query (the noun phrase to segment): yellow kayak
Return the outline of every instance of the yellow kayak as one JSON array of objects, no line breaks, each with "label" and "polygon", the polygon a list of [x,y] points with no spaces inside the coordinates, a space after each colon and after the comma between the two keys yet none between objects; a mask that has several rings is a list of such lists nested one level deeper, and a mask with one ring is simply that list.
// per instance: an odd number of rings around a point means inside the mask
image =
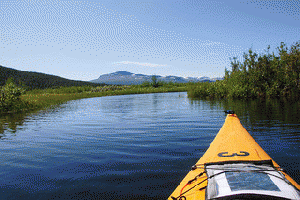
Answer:
[{"label": "yellow kayak", "polygon": [[237,199],[300,199],[300,186],[288,175],[280,167],[258,144],[241,124],[237,116],[233,111],[229,111],[223,126],[205,153],[186,176],[179,185],[169,197],[168,200],[203,200],[216,199],[220,200]]}]

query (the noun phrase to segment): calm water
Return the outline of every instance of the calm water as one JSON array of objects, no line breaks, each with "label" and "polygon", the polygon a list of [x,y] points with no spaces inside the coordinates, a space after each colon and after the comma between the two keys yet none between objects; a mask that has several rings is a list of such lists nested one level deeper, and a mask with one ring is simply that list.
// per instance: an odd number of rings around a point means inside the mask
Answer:
[{"label": "calm water", "polygon": [[262,147],[298,182],[300,182],[300,113],[300,103],[271,101],[265,102],[253,101],[249,102],[237,101],[214,101],[192,100],[188,99],[186,93],[168,93],[166,94],[148,94],[106,97],[86,99],[71,101],[54,109],[33,114],[4,116],[0,120],[0,174],[0,199],[44,199],[166,199],[193,165],[203,154],[223,124],[225,117],[223,110],[228,109],[234,109],[245,127]]}]

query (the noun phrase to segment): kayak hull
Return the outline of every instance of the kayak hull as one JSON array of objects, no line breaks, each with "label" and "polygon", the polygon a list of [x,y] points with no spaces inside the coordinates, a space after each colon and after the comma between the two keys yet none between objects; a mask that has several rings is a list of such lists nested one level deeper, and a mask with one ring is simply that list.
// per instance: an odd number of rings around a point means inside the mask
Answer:
[{"label": "kayak hull", "polygon": [[259,145],[241,124],[239,118],[234,114],[228,114],[224,124],[209,147],[205,153],[198,161],[195,165],[194,169],[189,172],[174,191],[169,197],[170,200],[179,199],[191,200],[194,199],[200,200],[205,199],[207,183],[207,178],[205,172],[205,165],[209,164],[218,163],[232,163],[236,162],[243,163],[243,162],[247,163],[252,162],[252,163],[259,162],[271,162],[275,168],[282,172],[287,180],[295,187],[300,191],[300,186],[288,175],[283,171],[280,167]]}]

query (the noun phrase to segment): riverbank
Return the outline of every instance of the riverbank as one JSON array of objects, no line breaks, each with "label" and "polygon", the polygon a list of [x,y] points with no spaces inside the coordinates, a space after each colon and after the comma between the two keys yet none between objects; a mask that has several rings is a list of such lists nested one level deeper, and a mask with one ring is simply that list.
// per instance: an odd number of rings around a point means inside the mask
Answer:
[{"label": "riverbank", "polygon": [[187,84],[167,84],[160,87],[154,88],[156,87],[148,86],[144,87],[140,85],[126,86],[109,86],[87,87],[68,87],[56,89],[37,90],[29,91],[22,95],[21,95],[20,99],[24,102],[27,107],[22,110],[39,110],[44,109],[67,102],[67,101],[86,98],[100,97],[105,96],[123,95],[138,94],[155,93],[178,92],[183,92],[187,91]]}]

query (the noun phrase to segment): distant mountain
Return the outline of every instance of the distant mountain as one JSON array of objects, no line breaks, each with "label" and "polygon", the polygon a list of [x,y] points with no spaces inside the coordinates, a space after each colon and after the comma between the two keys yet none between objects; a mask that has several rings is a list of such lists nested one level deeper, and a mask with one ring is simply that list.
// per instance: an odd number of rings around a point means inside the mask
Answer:
[{"label": "distant mountain", "polygon": [[42,89],[59,87],[64,86],[80,86],[89,85],[96,86],[100,84],[88,82],[82,81],[78,81],[66,79],[61,77],[42,73],[16,70],[11,68],[4,67],[0,65],[0,86],[4,85],[7,79],[12,77],[17,84],[25,84],[28,88],[33,89]]},{"label": "distant mountain", "polygon": [[113,75],[117,75],[121,76],[126,75],[133,75],[133,73],[126,71],[118,71],[110,74]]},{"label": "distant mountain", "polygon": [[[101,75],[98,79],[92,80],[91,81],[91,82],[96,83],[115,84],[120,85],[134,85],[141,84],[144,82],[149,81],[147,82],[152,82],[152,75],[136,74],[126,71],[118,71],[113,73],[105,74]],[[217,80],[221,80],[223,78],[217,78],[211,79],[208,77],[187,77],[187,78],[175,76],[162,76],[156,75],[158,81],[171,82],[178,83],[199,82],[212,82]]]}]

